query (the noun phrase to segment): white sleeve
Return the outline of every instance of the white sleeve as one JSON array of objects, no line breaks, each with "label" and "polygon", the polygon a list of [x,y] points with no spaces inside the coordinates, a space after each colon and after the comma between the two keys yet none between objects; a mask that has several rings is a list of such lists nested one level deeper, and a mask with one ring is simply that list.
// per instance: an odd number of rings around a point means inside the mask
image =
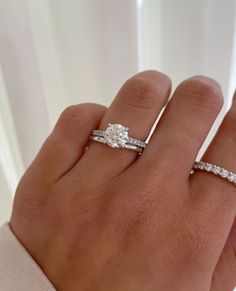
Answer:
[{"label": "white sleeve", "polygon": [[7,223],[0,228],[0,290],[9,291],[54,291],[56,290],[47,278],[43,272],[34,260],[17,239],[11,230],[9,224]]}]

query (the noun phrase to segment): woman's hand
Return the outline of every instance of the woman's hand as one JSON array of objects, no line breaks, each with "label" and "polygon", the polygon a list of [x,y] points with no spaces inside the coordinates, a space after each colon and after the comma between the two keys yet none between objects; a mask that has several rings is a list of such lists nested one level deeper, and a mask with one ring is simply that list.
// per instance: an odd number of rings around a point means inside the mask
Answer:
[{"label": "woman's hand", "polygon": [[[51,134],[47,139],[39,153],[19,183],[10,224],[15,234],[38,263],[58,290],[89,291],[120,291],[195,290],[199,291],[210,290],[214,271],[218,262],[216,278],[211,290],[232,290],[236,282],[235,238],[225,246],[230,231],[236,214],[236,188],[228,182],[211,174],[198,171],[190,175],[196,156],[223,104],[222,92],[218,84],[209,78],[195,76],[179,85],[167,106],[143,154],[139,156],[133,151],[125,149],[113,149],[105,145],[93,142],[86,151],[91,130],[98,128],[105,129],[108,123],[118,123],[130,127],[129,135],[145,141],[158,115],[168,100],[171,85],[168,77],[158,72],[148,71],[139,74],[128,80],[121,89],[109,109],[93,104],[84,104],[70,107],[63,112]],[[236,151],[236,104],[234,104],[202,160],[236,171],[235,155]],[[224,253],[230,253],[230,268],[232,275],[221,289],[219,284],[224,284],[217,274],[221,274],[224,269],[224,258],[218,261],[225,245]]]}]

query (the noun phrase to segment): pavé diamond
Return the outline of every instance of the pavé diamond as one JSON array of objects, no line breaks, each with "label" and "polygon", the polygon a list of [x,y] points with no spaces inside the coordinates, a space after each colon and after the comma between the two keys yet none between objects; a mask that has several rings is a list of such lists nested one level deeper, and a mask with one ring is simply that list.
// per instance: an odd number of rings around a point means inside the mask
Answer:
[{"label": "pav\u00e9 diamond", "polygon": [[210,172],[212,169],[212,165],[208,163],[206,163],[204,168],[205,168],[206,171]]},{"label": "pav\u00e9 diamond", "polygon": [[214,165],[212,168],[213,173],[217,175],[220,173],[220,167]]},{"label": "pav\u00e9 diamond", "polygon": [[203,162],[200,162],[199,165],[199,169],[204,169],[204,165]]},{"label": "pav\u00e9 diamond", "polygon": [[124,147],[127,141],[128,137],[128,128],[125,127],[119,124],[108,124],[108,126],[106,130],[105,131],[104,136],[108,145],[114,148],[117,148]]},{"label": "pav\u00e9 diamond", "polygon": [[231,182],[233,182],[235,178],[235,177],[233,173],[229,173],[228,177],[226,178]]},{"label": "pav\u00e9 diamond", "polygon": [[228,176],[229,172],[226,170],[222,168],[221,171],[220,175],[225,178]]},{"label": "pav\u00e9 diamond", "polygon": [[232,182],[236,184],[236,174],[233,174]]}]

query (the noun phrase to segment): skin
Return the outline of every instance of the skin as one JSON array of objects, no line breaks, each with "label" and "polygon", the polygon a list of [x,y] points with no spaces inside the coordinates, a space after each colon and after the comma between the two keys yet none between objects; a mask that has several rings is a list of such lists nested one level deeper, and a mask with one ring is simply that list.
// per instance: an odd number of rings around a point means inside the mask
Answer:
[{"label": "skin", "polygon": [[[234,224],[236,212],[236,187],[215,175],[199,171],[189,175],[196,157],[223,104],[223,96],[219,84],[210,78],[199,76],[186,80],[179,85],[169,101],[171,84],[170,79],[161,73],[153,71],[147,71],[135,75],[124,84],[109,108],[94,104],[82,104],[69,107],[61,115],[54,129],[43,145],[37,156],[22,178],[17,188],[10,225],[17,237],[40,266],[57,290],[106,291],[140,291],[186,290],[191,291],[231,291],[236,285],[236,223]],[[94,128],[105,129],[108,123],[120,123],[130,128],[129,135],[144,140],[148,137],[151,128],[164,106],[165,110],[153,134],[147,147],[141,156],[130,150],[116,149],[94,142],[87,148],[88,138]],[[236,164],[234,160],[236,152],[236,105],[234,101],[232,107],[225,117],[217,134],[202,159],[236,172]]]}]

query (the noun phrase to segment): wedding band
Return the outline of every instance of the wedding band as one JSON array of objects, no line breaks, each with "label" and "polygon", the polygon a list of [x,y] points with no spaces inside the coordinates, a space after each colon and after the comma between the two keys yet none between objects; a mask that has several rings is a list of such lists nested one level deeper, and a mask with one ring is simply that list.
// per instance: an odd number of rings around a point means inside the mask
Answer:
[{"label": "wedding band", "polygon": [[90,135],[90,140],[102,143],[107,145],[113,148],[123,148],[133,150],[137,152],[142,153],[146,146],[146,143],[138,139],[131,137],[129,137],[128,132],[129,128],[126,127],[120,124],[113,124],[109,123],[107,128],[103,131],[104,130],[93,130],[91,136]]},{"label": "wedding band", "polygon": [[213,164],[208,163],[201,161],[197,162],[195,162],[193,168],[195,170],[200,170],[215,174],[216,175],[220,176],[222,178],[227,180],[235,185],[236,185],[236,173],[231,172],[223,168]]}]

